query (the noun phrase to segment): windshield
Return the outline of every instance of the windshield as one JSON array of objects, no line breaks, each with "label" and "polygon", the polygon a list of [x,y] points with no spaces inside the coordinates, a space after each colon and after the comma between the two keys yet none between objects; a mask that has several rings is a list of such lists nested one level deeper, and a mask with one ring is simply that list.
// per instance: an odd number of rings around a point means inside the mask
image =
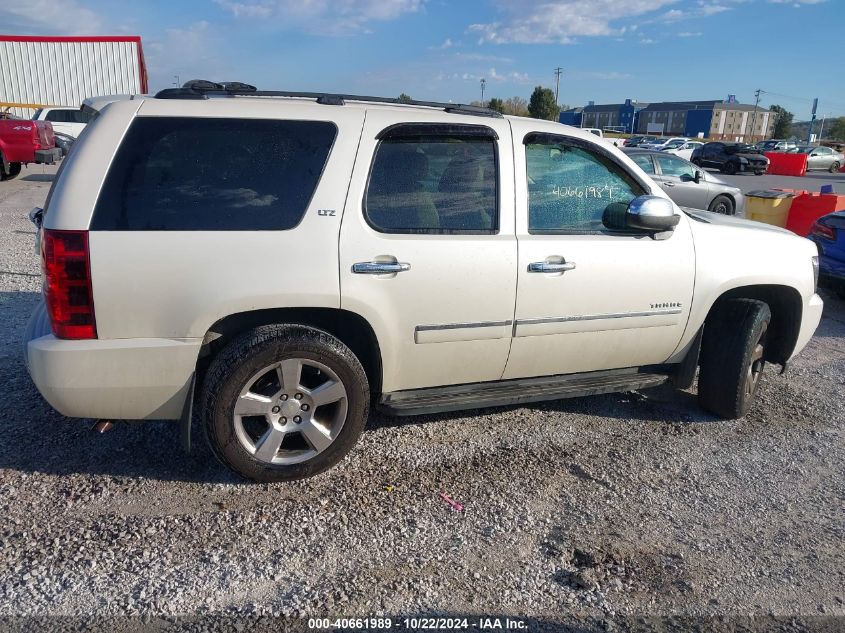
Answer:
[{"label": "windshield", "polygon": [[665,148],[668,149],[672,149],[677,148],[683,145],[684,145],[684,141],[680,141],[676,140],[670,142],[666,144]]}]

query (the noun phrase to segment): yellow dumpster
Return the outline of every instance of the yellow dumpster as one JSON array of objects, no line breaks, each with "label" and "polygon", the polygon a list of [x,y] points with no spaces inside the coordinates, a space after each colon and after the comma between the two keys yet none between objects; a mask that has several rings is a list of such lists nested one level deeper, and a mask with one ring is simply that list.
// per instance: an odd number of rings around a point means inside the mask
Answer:
[{"label": "yellow dumpster", "polygon": [[747,193],[746,217],[749,219],[785,228],[794,193],[790,192],[771,190],[761,190]]}]

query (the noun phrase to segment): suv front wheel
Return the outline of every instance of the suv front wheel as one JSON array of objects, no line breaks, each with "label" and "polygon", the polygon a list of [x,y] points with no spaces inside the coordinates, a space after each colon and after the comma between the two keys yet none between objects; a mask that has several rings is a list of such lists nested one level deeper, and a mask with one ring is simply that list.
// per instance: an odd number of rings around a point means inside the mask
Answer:
[{"label": "suv front wheel", "polygon": [[258,327],[236,338],[221,351],[212,362],[205,380],[201,402],[207,439],[214,453],[222,463],[242,476],[261,482],[285,481],[312,476],[332,467],[347,454],[359,439],[367,419],[369,400],[369,388],[366,375],[356,356],[338,339],[324,331],[301,325],[270,325]]},{"label": "suv front wheel", "polygon": [[748,412],[755,396],[764,367],[766,336],[771,314],[769,306],[762,301],[740,298],[723,301],[715,307],[705,323],[701,349],[698,388],[699,403],[704,409],[726,419],[740,418]]}]

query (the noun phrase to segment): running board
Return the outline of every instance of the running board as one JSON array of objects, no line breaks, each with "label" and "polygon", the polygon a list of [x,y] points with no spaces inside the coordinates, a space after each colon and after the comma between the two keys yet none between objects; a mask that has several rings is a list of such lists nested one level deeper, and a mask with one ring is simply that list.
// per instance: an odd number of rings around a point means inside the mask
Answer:
[{"label": "running board", "polygon": [[624,369],[535,378],[506,380],[410,390],[386,393],[381,396],[379,407],[388,414],[402,416],[437,413],[603,394],[654,387],[667,382],[669,376],[665,374],[640,372],[636,369]]}]

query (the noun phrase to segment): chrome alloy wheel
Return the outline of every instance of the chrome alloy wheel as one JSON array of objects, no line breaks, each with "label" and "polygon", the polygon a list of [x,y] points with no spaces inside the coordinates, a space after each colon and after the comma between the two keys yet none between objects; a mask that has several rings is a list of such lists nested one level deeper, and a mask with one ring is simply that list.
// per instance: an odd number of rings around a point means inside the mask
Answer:
[{"label": "chrome alloy wheel", "polygon": [[750,361],[745,383],[745,391],[747,396],[751,397],[755,392],[762,374],[765,361],[763,359],[765,349],[764,343],[767,327],[765,323],[753,350]]},{"label": "chrome alloy wheel", "polygon": [[302,463],[327,449],[338,436],[346,420],[348,404],[346,388],[336,374],[328,367],[312,359],[290,358],[266,367],[252,376],[241,390],[234,407],[234,428],[240,444],[258,460],[269,464],[286,465]]}]

